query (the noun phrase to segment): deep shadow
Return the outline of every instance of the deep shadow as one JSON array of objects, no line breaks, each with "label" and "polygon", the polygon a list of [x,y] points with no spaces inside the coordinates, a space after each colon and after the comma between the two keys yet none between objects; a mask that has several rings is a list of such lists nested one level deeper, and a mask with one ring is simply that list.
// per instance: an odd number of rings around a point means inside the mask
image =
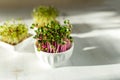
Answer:
[{"label": "deep shadow", "polygon": [[31,8],[41,5],[50,5],[54,6],[58,8],[62,8],[65,9],[63,8],[67,9],[82,8],[88,7],[89,5],[89,7],[93,6],[97,6],[103,4],[104,2],[104,0],[89,0],[91,1],[87,0],[73,0],[75,1],[71,0],[56,0],[58,1],[54,0],[50,1],[48,0],[42,1],[44,0],[33,0],[35,1],[30,0],[32,1],[28,0],[23,1],[25,0],[18,1],[16,0],[13,0],[8,3],[8,1],[0,1],[0,8],[16,8],[14,9],[19,8]]},{"label": "deep shadow", "polygon": [[28,19],[32,20],[32,9],[28,8],[24,8],[26,9],[0,9],[0,21],[4,21],[14,19],[19,19],[17,18],[24,20],[28,20]]},{"label": "deep shadow", "polygon": [[[110,40],[106,40],[102,39],[100,41],[98,37],[98,39],[96,38],[90,38],[92,37],[86,38],[80,38],[74,37],[74,40],[75,44],[73,54],[71,58],[71,66],[89,66],[102,65],[106,65],[120,63],[120,56],[119,52],[117,52],[109,41]],[[95,47],[92,49],[93,48],[86,50],[88,49],[84,50],[84,49],[88,47]],[[104,42],[101,42],[102,41]]]}]

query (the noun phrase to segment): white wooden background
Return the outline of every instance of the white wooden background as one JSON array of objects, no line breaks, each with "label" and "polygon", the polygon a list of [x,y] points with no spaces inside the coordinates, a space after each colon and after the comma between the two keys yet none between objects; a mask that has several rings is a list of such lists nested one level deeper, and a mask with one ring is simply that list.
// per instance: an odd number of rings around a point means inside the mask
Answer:
[{"label": "white wooden background", "polygon": [[[88,5],[83,1],[83,3],[78,1],[79,2],[70,2],[71,5],[69,5],[70,7],[64,5],[64,3],[62,7],[59,5],[63,3],[62,2],[63,1],[58,0],[58,2],[59,6],[55,5],[60,8],[61,14],[59,18],[58,19],[63,22],[63,18],[70,19],[73,25],[73,29],[72,36],[74,37],[75,45],[74,51],[72,56],[70,60],[66,63],[60,67],[55,69],[47,69],[41,68],[38,58],[35,56],[34,51],[33,45],[32,41],[27,47],[26,45],[24,49],[19,50],[18,53],[15,53],[8,51],[4,48],[0,46],[0,80],[120,80],[120,35],[120,14],[119,16],[120,9],[120,5],[119,7],[120,0],[86,0]],[[19,3],[17,3],[17,0],[12,0],[10,1],[15,1],[15,3],[9,2],[11,6],[10,5],[11,8],[7,9],[7,6],[5,8],[3,5],[3,4],[7,5],[8,3],[6,1],[8,0],[3,0],[5,1],[1,1],[0,0],[1,8],[4,7],[3,9],[0,10],[0,22],[1,22],[5,20],[13,18],[22,17],[26,22],[26,23],[30,25],[32,21],[32,18],[30,13],[32,12],[32,7],[36,5],[30,6],[28,4],[29,8],[23,8],[25,7],[24,3],[20,8],[20,4],[25,1],[23,1]],[[75,3],[76,3],[76,5],[80,4],[80,6],[76,8],[69,8],[75,5]],[[17,6],[13,10],[12,7],[13,6]],[[40,1],[47,4],[47,3],[48,2]],[[32,4],[33,0],[29,2]],[[53,1],[53,3],[57,1],[57,0],[55,1],[51,0]],[[59,1],[62,3],[59,4]],[[13,4],[17,4],[16,5],[11,5]],[[95,5],[92,4],[95,3]],[[25,3],[27,2],[26,0]]]}]

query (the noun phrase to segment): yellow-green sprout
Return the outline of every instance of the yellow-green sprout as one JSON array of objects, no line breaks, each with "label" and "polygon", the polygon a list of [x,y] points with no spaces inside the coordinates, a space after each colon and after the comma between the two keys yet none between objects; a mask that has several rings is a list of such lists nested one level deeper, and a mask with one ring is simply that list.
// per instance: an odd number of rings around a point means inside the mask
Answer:
[{"label": "yellow-green sprout", "polygon": [[58,16],[58,10],[55,8],[51,6],[40,6],[34,9],[33,10],[33,19],[35,24],[38,24],[38,27],[44,26],[45,25],[51,21],[56,21],[56,17]]},{"label": "yellow-green sprout", "polygon": [[16,21],[12,21],[14,22],[6,22],[2,25],[0,27],[0,38],[1,36],[0,40],[1,40],[10,44],[15,45],[22,41],[23,40],[28,37],[29,33],[28,35],[28,30],[27,26],[23,23]]}]

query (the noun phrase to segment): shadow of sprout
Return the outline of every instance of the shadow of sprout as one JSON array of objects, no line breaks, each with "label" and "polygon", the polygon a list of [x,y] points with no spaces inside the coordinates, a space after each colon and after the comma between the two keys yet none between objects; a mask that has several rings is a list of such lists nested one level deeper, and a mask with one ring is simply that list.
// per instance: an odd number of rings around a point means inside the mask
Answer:
[{"label": "shadow of sprout", "polygon": [[[102,35],[102,34],[107,32],[110,31],[115,31],[120,29],[120,25],[119,27],[120,23],[113,23],[112,25],[112,22],[109,26],[109,24],[103,25],[105,24],[93,24],[95,25],[88,23],[81,23],[77,24],[72,24],[73,28],[72,26],[72,35],[81,37],[86,35],[89,36],[90,36],[90,35],[94,37],[95,34],[96,35],[99,34],[97,35]],[[94,35],[93,35],[93,34],[94,34]]]},{"label": "shadow of sprout", "polygon": [[74,40],[75,44],[73,54],[70,60],[71,62],[71,66],[91,66],[102,65],[106,65],[120,63],[120,56],[119,52],[116,51],[109,40],[109,39],[94,37],[93,39],[93,37],[81,38],[74,37]]},{"label": "shadow of sprout", "polygon": [[91,25],[89,24],[82,23],[80,24],[72,24],[73,28],[72,27],[72,32],[73,34],[86,33],[91,32],[93,29]]}]

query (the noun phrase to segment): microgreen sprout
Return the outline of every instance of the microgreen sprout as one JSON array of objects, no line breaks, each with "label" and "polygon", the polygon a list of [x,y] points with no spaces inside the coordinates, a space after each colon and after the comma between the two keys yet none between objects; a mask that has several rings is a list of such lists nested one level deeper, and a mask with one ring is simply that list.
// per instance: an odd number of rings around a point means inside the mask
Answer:
[{"label": "microgreen sprout", "polygon": [[40,27],[45,25],[51,21],[56,21],[56,17],[58,16],[58,10],[55,8],[51,6],[40,6],[38,7],[33,9],[33,13],[32,16],[33,14],[34,23],[39,25],[37,26],[35,27]]},{"label": "microgreen sprout", "polygon": [[2,25],[0,25],[0,38],[1,36],[0,40],[1,40],[10,44],[15,45],[17,44],[29,36],[28,32],[28,28],[27,27],[22,21],[18,20],[10,20],[12,21],[7,21]]},{"label": "microgreen sprout", "polygon": [[[36,35],[33,37],[37,40],[36,45],[38,49],[39,52],[40,50],[50,53],[57,53],[65,51],[71,48],[73,39],[72,38],[70,35],[71,34],[71,30],[72,26],[69,21],[70,20],[65,20],[64,23],[64,25],[62,25],[59,23],[55,21],[52,21],[50,22],[45,26],[37,28],[37,30],[35,30]],[[33,23],[32,27],[34,25]]]}]

